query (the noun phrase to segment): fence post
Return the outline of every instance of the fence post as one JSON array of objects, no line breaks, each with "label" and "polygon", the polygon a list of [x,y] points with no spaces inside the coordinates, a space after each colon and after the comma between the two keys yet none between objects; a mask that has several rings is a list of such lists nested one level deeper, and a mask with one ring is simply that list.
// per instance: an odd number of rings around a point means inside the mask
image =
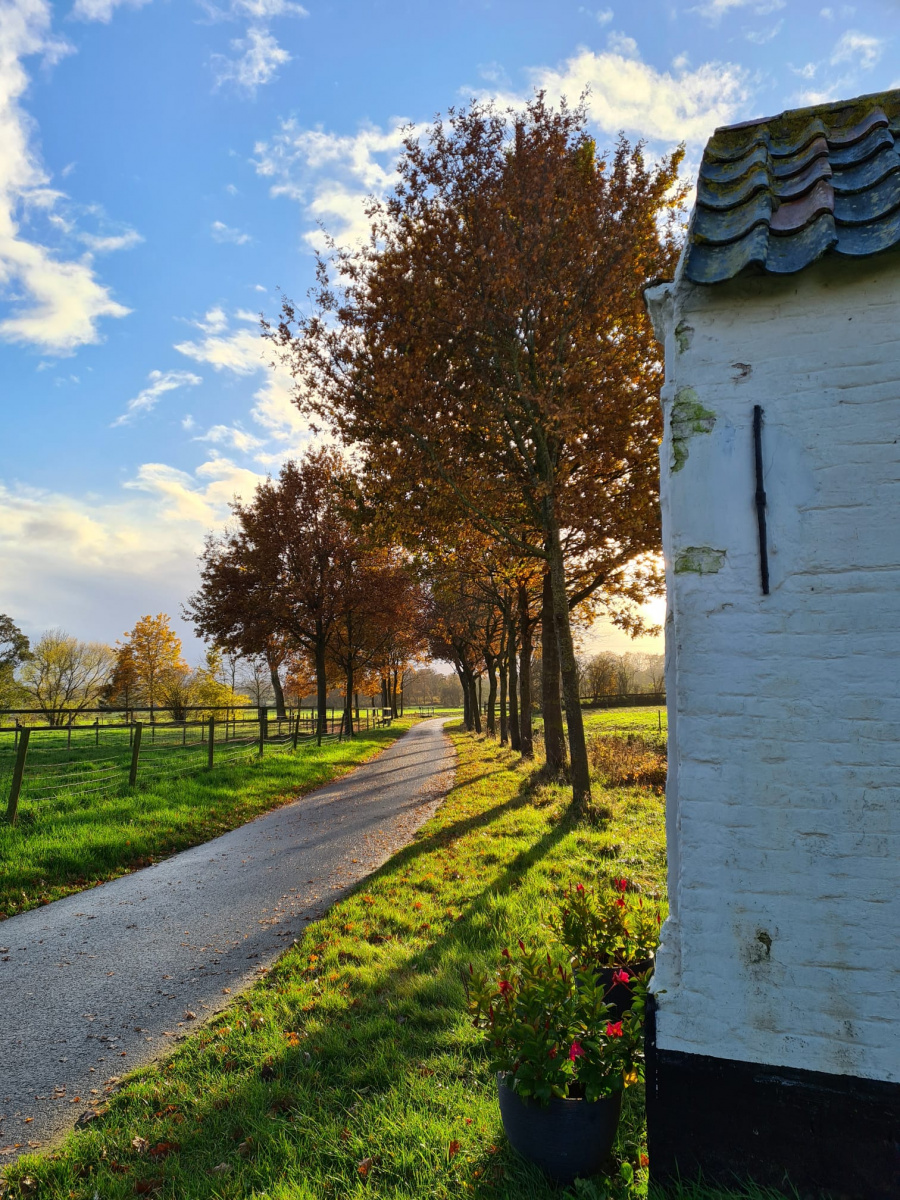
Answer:
[{"label": "fence post", "polygon": [[259,757],[263,757],[264,753],[264,747],[266,735],[267,710],[261,707],[258,709],[259,729]]},{"label": "fence post", "polygon": [[143,727],[143,722],[135,722],[134,727],[134,735],[132,745],[132,753],[129,777],[129,786],[132,787],[136,786],[138,765]]},{"label": "fence post", "polygon": [[31,730],[26,725],[21,731],[8,801],[7,818],[10,824],[16,824],[18,801],[24,774],[25,765]]},{"label": "fence post", "polygon": [[95,745],[99,746],[99,731],[100,721],[98,716],[95,721]]},{"label": "fence post", "polygon": [[211,715],[209,719],[208,764],[209,769],[213,768],[214,762],[214,739],[215,717]]},{"label": "fence post", "polygon": [[293,738],[293,750],[296,751],[298,743],[301,715],[302,710],[298,702],[296,718],[294,725]]}]

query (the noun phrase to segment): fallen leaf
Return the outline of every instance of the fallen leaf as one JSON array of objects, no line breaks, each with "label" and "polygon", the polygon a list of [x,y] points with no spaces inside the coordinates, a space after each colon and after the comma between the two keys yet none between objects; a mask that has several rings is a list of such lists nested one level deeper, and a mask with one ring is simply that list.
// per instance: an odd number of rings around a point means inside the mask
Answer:
[{"label": "fallen leaf", "polygon": [[251,1153],[253,1142],[253,1137],[249,1137],[238,1145],[237,1149],[239,1154],[245,1157]]},{"label": "fallen leaf", "polygon": [[232,1169],[231,1164],[223,1162],[210,1169],[210,1174],[218,1174],[220,1175],[229,1173]]},{"label": "fallen leaf", "polygon": [[461,1147],[459,1140],[452,1140],[449,1144],[448,1151],[449,1157],[452,1158],[458,1153]]},{"label": "fallen leaf", "polygon": [[649,1158],[647,1154],[641,1153],[639,1157],[639,1165],[642,1167],[647,1167],[649,1164]]},{"label": "fallen leaf", "polygon": [[154,1178],[135,1182],[134,1189],[135,1194],[154,1194],[162,1189],[163,1185],[163,1180]]},{"label": "fallen leaf", "polygon": [[179,1143],[175,1142],[162,1141],[158,1143],[149,1150],[149,1156],[154,1159],[161,1159],[180,1149]]},{"label": "fallen leaf", "polygon": [[341,1132],[339,1136],[341,1140],[345,1142],[349,1140],[351,1136],[351,1133],[349,1129],[345,1127]]},{"label": "fallen leaf", "polygon": [[366,1178],[373,1164],[373,1159],[370,1157],[365,1158],[358,1164],[357,1169],[358,1173],[361,1177]]},{"label": "fallen leaf", "polygon": [[188,1010],[184,1012],[183,1019],[186,1020],[192,1020],[196,1019],[196,1014],[192,1011]]},{"label": "fallen leaf", "polygon": [[137,1153],[141,1154],[146,1153],[149,1148],[149,1142],[142,1137],[138,1136],[132,1139],[131,1146]]},{"label": "fallen leaf", "polygon": [[473,1124],[473,1119],[471,1118],[466,1118],[465,1121],[465,1125],[469,1125]]}]

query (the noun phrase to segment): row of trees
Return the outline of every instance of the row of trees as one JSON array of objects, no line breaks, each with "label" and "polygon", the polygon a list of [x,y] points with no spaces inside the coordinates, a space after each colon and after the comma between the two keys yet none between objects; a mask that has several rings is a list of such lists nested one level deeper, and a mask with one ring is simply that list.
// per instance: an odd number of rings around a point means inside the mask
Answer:
[{"label": "row of trees", "polygon": [[45,632],[32,647],[10,617],[0,614],[0,707],[32,707],[43,714],[51,725],[62,726],[83,710],[98,707],[126,709],[144,707],[169,711],[176,720],[184,720],[189,707],[200,706],[208,710],[245,701],[227,684],[222,653],[215,647],[208,649],[204,665],[193,669],[182,658],[182,645],[165,614],[143,616],[114,648],[103,643],[82,641],[57,628]]},{"label": "row of trees", "polygon": [[[602,611],[632,633],[640,629],[639,604],[660,591],[658,477],[660,363],[641,295],[645,286],[675,268],[684,189],[677,180],[682,151],[651,163],[623,137],[604,159],[587,133],[584,107],[552,109],[540,94],[521,113],[503,112],[479,102],[436,121],[426,138],[407,140],[392,195],[370,205],[371,238],[358,249],[333,248],[318,262],[318,283],[303,311],[286,301],[277,325],[262,324],[276,357],[294,376],[294,401],[304,415],[327,426],[354,456],[355,519],[402,571],[404,552],[423,595],[429,650],[454,664],[466,702],[467,722],[479,728],[476,679],[488,680],[487,726],[527,755],[532,753],[532,656],[538,641],[543,655],[541,695],[548,766],[570,772],[576,806],[590,800],[590,781],[580,701],[581,681],[572,627]],[[243,577],[254,581],[254,605],[292,608],[280,560]],[[302,621],[287,635],[310,653],[324,653],[324,627],[304,599]],[[215,563],[241,557],[236,543],[227,554],[207,551],[204,584],[213,590]],[[318,555],[318,524],[309,525],[309,555]],[[200,627],[222,637],[203,609]],[[285,478],[269,490],[285,495]],[[569,742],[563,737],[562,694]]]}]

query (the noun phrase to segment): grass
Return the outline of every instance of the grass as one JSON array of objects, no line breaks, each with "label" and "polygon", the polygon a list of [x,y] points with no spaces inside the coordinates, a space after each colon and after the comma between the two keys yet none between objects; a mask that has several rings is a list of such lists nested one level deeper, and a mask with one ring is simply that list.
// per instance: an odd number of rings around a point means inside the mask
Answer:
[{"label": "grass", "polygon": [[200,766],[193,773],[174,778],[161,778],[141,788],[86,796],[60,791],[51,798],[23,803],[16,827],[0,821],[0,919],[111,879],[192,846],[203,843],[341,775],[393,742],[412,721],[408,718],[389,727],[369,731],[345,742],[301,743],[296,752],[267,753],[263,760],[218,763],[211,772]]},{"label": "grass", "polygon": [[[56,1152],[24,1157],[8,1169],[0,1196],[117,1200],[144,1194],[180,1200],[312,1200],[377,1197],[399,1200],[548,1200],[563,1193],[510,1150],[503,1137],[495,1095],[481,1040],[466,1016],[463,980],[469,963],[493,965],[506,944],[543,937],[542,926],[561,888],[574,881],[627,875],[651,894],[662,892],[665,856],[662,799],[654,788],[606,788],[602,800],[612,816],[598,826],[575,823],[568,812],[566,792],[493,741],[454,731],[459,760],[456,783],[439,811],[412,843],[313,926],[261,981],[158,1064],[138,1071],[108,1097],[98,1119],[69,1137]],[[647,1194],[642,1089],[629,1088],[610,1178],[580,1183],[566,1194],[586,1200],[626,1200]],[[680,1200],[710,1200],[742,1193],[687,1188]],[[750,1190],[746,1200],[764,1200],[766,1193]]]}]

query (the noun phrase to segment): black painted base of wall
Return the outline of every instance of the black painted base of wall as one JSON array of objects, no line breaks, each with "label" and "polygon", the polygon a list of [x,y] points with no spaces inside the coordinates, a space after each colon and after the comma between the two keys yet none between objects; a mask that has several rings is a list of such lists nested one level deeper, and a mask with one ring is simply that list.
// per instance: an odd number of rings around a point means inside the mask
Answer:
[{"label": "black painted base of wall", "polygon": [[664,1188],[674,1180],[694,1181],[702,1174],[704,1181],[726,1185],[749,1180],[806,1197],[830,1197],[839,1200],[900,1200],[900,1084],[721,1059],[656,1048],[655,1007],[651,996],[647,1017],[647,1120],[651,1181]]}]

